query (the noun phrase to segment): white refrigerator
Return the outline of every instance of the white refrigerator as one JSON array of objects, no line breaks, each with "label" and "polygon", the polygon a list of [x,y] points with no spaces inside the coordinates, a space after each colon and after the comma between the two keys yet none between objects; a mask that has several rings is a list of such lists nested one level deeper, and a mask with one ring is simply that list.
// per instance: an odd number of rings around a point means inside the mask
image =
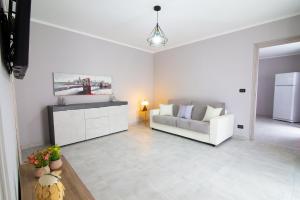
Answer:
[{"label": "white refrigerator", "polygon": [[300,72],[294,72],[290,73],[276,74],[275,79],[274,101],[273,112],[273,119],[291,122],[300,122]]}]

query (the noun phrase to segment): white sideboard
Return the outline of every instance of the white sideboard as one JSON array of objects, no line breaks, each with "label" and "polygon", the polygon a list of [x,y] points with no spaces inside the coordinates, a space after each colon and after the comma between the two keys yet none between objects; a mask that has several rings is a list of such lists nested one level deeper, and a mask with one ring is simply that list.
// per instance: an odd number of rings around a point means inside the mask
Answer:
[{"label": "white sideboard", "polygon": [[61,146],[78,142],[118,132],[128,130],[128,107],[127,102],[98,102],[100,103],[79,104],[75,104],[64,106],[48,106],[48,110],[50,133],[50,140],[52,145],[56,144]]}]

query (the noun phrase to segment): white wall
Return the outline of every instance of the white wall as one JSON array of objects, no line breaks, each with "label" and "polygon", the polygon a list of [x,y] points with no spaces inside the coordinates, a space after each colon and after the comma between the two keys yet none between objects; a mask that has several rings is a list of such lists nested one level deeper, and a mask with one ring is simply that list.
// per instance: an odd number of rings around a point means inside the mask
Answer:
[{"label": "white wall", "polygon": [[[125,100],[129,101],[129,119],[130,123],[135,123],[138,119],[139,101],[145,98],[152,102],[153,96],[153,55],[131,48],[118,45],[70,32],[32,22],[31,25],[31,35],[29,61],[29,67],[24,80],[16,81],[17,104],[18,110],[20,134],[22,147],[26,148],[45,144],[49,142],[48,129],[48,120],[46,106],[56,104],[58,99],[53,94],[53,88],[52,73],[57,72],[72,73],[92,75],[107,75],[112,76],[113,81],[112,85],[115,96],[120,100]],[[108,96],[101,96],[70,96],[66,97],[67,103],[91,102],[108,100]]]},{"label": "white wall", "polygon": [[[0,57],[0,142],[1,140],[0,147],[0,155],[1,159],[0,160],[4,161],[4,166],[0,166],[0,168],[1,177],[5,176],[8,181],[7,185],[8,187],[9,195],[8,199],[13,200],[18,200],[18,168],[19,164],[18,159],[18,146],[16,132],[15,116],[14,97],[12,88],[12,84],[9,76],[2,63]],[[0,187],[2,187],[4,183],[0,179]]]},{"label": "white wall", "polygon": [[300,72],[300,55],[294,55],[292,56],[287,56],[275,58],[263,59],[259,61],[258,85],[257,102],[257,115],[265,116],[268,117],[272,117],[273,112],[274,90],[275,78],[275,74],[281,73],[296,72]]},{"label": "white wall", "polygon": [[[236,120],[235,124],[243,124],[245,128],[241,130],[236,129],[236,132],[244,133],[245,136],[249,133],[252,78],[254,44],[260,42],[300,35],[300,16],[295,17],[263,25],[237,32],[198,42],[188,45],[155,54],[155,70],[154,74],[155,80],[155,100],[156,104],[163,102],[171,98],[186,98],[211,99],[225,102],[229,111],[235,114]],[[246,88],[246,93],[242,94],[238,92],[239,88]]]}]

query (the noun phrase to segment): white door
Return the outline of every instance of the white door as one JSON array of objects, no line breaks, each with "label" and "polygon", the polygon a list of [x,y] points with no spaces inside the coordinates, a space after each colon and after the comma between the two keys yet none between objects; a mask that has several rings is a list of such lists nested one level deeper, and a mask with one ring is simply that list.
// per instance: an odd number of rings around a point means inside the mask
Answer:
[{"label": "white door", "polygon": [[294,86],[276,86],[275,88],[274,95],[273,119],[278,119],[282,120],[291,121],[293,120],[293,112],[295,88]]},{"label": "white door", "polygon": [[55,143],[58,145],[64,145],[73,143],[85,140],[85,124],[84,111],[82,110],[70,110],[66,111],[61,111],[55,112],[53,113],[54,119],[54,123]]}]

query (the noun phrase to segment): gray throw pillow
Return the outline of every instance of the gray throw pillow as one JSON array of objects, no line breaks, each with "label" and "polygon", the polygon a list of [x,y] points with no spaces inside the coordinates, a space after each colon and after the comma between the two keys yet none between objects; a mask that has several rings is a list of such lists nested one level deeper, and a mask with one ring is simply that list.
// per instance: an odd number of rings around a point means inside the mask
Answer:
[{"label": "gray throw pillow", "polygon": [[194,105],[181,105],[179,106],[179,110],[177,116],[178,117],[187,119],[191,119],[192,112],[193,106]]},{"label": "gray throw pillow", "polygon": [[187,105],[185,109],[184,118],[187,119],[191,119],[192,111],[194,106],[192,105]]},{"label": "gray throw pillow", "polygon": [[178,112],[177,117],[184,118],[186,110],[186,105],[180,105],[179,108]]}]

